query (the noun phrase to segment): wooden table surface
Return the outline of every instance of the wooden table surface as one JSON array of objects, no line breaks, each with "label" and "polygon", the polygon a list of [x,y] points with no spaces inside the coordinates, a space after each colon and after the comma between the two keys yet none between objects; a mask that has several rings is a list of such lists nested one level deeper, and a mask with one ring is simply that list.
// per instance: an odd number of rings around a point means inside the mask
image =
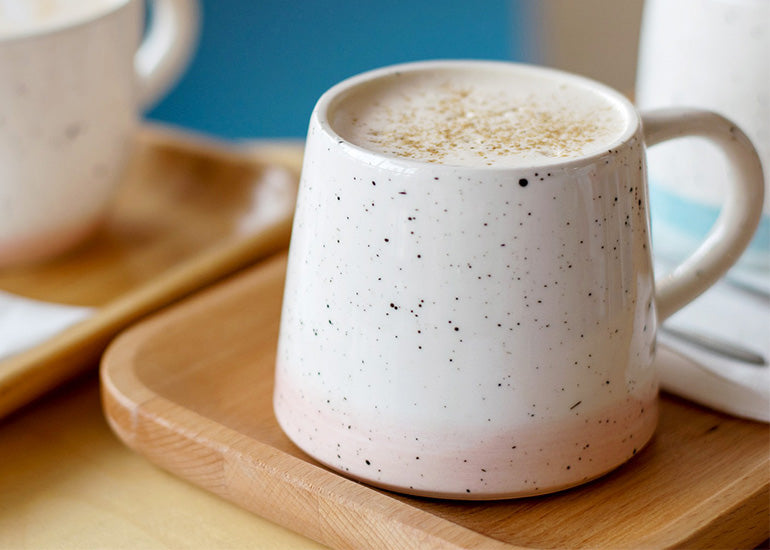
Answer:
[{"label": "wooden table surface", "polygon": [[0,422],[0,548],[5,550],[92,549],[239,549],[314,549],[323,547],[316,543],[246,511],[158,468],[123,445],[108,428],[101,409],[97,375],[94,371]]}]

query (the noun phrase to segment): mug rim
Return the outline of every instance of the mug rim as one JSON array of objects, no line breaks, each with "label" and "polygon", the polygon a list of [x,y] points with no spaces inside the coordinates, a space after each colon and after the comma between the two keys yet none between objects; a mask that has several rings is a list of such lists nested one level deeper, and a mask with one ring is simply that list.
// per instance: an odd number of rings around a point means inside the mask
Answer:
[{"label": "mug rim", "polygon": [[118,12],[136,0],[112,0],[102,7],[75,19],[56,23],[39,25],[27,30],[18,32],[12,32],[4,36],[0,34],[0,47],[6,44],[13,43],[45,37],[81,28],[106,18]]},{"label": "mug rim", "polygon": [[[613,88],[595,80],[569,72],[538,65],[511,61],[467,59],[441,59],[410,62],[386,66],[361,73],[343,80],[326,91],[318,100],[311,116],[327,136],[356,159],[374,164],[382,164],[383,158],[390,164],[418,170],[429,167],[435,170],[440,169],[480,171],[516,172],[541,168],[574,168],[590,165],[628,143],[641,127],[641,119],[638,111],[629,99]],[[504,71],[509,70],[528,72],[578,85],[605,98],[619,108],[624,119],[625,127],[619,135],[598,151],[570,158],[556,158],[549,160],[534,160],[518,166],[483,165],[477,166],[454,164],[434,163],[380,152],[356,144],[341,136],[333,127],[329,118],[330,111],[341,97],[355,88],[396,73],[424,71],[438,69],[457,69],[468,68]]]}]

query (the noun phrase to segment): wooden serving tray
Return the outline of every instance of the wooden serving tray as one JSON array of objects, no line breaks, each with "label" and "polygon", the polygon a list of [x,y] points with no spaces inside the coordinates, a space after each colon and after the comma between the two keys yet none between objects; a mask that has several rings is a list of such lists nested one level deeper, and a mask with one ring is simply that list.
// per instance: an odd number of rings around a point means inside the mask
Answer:
[{"label": "wooden serving tray", "polygon": [[486,503],[456,502],[409,497],[375,489],[343,477],[318,464],[291,443],[279,428],[272,412],[273,369],[286,257],[281,254],[138,324],[121,335],[108,349],[101,366],[103,406],[111,427],[126,444],[160,466],[251,511],[334,548],[520,548],[579,548],[750,547],[768,538],[770,435],[766,425],[719,415],[669,396],[662,397],[662,420],[654,440],[630,462],[605,477],[582,487],[549,496]]},{"label": "wooden serving tray", "polygon": [[95,314],[33,348],[0,361],[0,418],[85,369],[96,368],[102,351],[119,331],[142,317],[229,274],[287,246],[302,155],[301,143],[234,146],[158,126],[145,126],[139,132],[134,155],[106,223],[93,238],[73,252],[45,264],[24,268],[0,270],[0,289],[26,297],[51,302],[96,307]]}]

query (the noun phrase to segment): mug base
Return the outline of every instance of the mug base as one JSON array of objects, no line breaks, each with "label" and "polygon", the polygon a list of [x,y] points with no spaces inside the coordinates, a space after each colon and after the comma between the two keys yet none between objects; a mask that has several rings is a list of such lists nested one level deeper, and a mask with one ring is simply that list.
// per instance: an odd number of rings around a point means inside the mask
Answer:
[{"label": "mug base", "polygon": [[80,244],[93,234],[102,223],[104,219],[100,218],[68,227],[44,231],[27,237],[0,242],[0,269],[29,266],[47,261],[57,257],[71,250]]},{"label": "mug base", "polygon": [[[525,489],[506,492],[496,491],[469,493],[463,491],[455,492],[450,492],[439,490],[416,490],[411,487],[384,483],[376,479],[371,479],[360,476],[355,476],[330,464],[320,462],[325,466],[344,476],[374,487],[392,492],[416,497],[449,500],[465,501],[469,502],[480,501],[510,500],[548,495],[575,488],[590,483],[607,475],[633,459],[638,453],[638,449],[634,454],[624,459],[618,464],[591,476],[567,483],[534,489]],[[652,441],[652,437],[639,448],[639,451]]]},{"label": "mug base", "polygon": [[324,416],[316,408],[311,415],[279,389],[276,395],[275,412],[281,428],[298,447],[321,463],[345,476],[382,489],[422,497],[458,500],[497,500],[537,496],[564,490],[593,481],[627,462],[649,443],[657,426],[658,412],[657,399],[631,399],[607,409],[543,423],[529,423],[507,428],[504,433],[447,430],[440,434],[403,427],[369,426],[358,431],[354,425]]}]

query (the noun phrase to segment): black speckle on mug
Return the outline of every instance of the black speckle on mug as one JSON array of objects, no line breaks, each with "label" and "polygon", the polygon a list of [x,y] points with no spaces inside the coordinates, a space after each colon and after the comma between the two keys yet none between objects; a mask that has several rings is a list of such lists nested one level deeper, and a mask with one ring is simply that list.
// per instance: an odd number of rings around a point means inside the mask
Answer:
[{"label": "black speckle on mug", "polygon": [[76,139],[84,130],[83,125],[77,122],[74,122],[67,125],[64,132],[66,139],[72,141]]}]

